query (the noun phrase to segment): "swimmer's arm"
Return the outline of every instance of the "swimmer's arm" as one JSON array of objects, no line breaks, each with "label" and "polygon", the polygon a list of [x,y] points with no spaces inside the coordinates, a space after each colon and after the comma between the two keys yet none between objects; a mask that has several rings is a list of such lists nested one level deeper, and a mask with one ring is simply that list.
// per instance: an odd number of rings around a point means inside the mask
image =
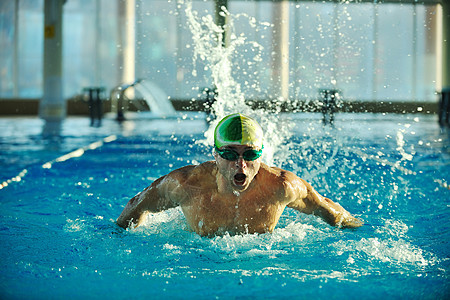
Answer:
[{"label": "swimmer's arm", "polygon": [[124,229],[133,225],[137,227],[141,225],[146,216],[150,212],[158,212],[178,206],[178,203],[172,200],[170,191],[175,188],[175,181],[170,174],[157,179],[151,185],[135,196],[128,202],[121,214],[117,220],[117,224]]},{"label": "swimmer's arm", "polygon": [[329,224],[341,228],[355,228],[363,225],[362,221],[354,217],[340,205],[321,195],[308,183],[298,177],[299,182],[297,181],[294,191],[294,200],[288,204],[288,206],[304,213],[316,215],[320,217]]}]

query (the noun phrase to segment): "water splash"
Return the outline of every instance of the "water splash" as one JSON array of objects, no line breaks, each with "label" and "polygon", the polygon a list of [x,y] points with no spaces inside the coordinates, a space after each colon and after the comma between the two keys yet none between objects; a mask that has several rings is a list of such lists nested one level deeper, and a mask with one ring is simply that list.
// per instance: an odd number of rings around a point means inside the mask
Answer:
[{"label": "water splash", "polygon": [[[285,152],[289,146],[286,142],[291,136],[291,125],[279,117],[281,102],[276,103],[270,112],[260,109],[256,109],[247,103],[245,95],[235,76],[252,77],[240,66],[251,66],[262,61],[261,54],[263,47],[255,41],[250,41],[243,33],[239,33],[234,22],[236,18],[245,18],[251,27],[257,26],[256,20],[244,14],[233,16],[223,7],[223,12],[227,17],[228,22],[226,30],[229,37],[226,48],[221,41],[224,34],[224,29],[217,26],[214,22],[212,15],[208,15],[201,17],[193,10],[191,1],[185,1],[185,10],[189,28],[191,32],[194,52],[194,63],[199,60],[206,64],[206,68],[210,70],[212,83],[217,92],[216,101],[211,105],[216,117],[205,134],[206,140],[198,142],[212,145],[214,128],[221,119],[229,114],[238,112],[249,115],[257,119],[265,131],[264,153],[263,160],[269,164],[276,164],[280,159],[275,160],[275,152]],[[244,47],[250,47],[255,54],[251,59],[246,59],[238,54]],[[251,85],[254,90],[260,90],[258,81],[254,80]],[[267,27],[265,22],[262,26]],[[196,75],[195,69],[192,74]],[[257,77],[256,73],[252,76]]]},{"label": "water splash", "polygon": [[[322,227],[306,223],[316,220],[307,218],[300,223],[293,215],[284,219],[283,226],[277,227],[272,234],[256,234],[234,235],[227,234],[210,238],[201,237],[190,231],[184,218],[181,209],[177,208],[156,214],[150,214],[142,226],[135,229],[128,229],[136,234],[150,235],[154,238],[166,241],[163,247],[168,251],[167,256],[181,256],[180,249],[187,249],[213,260],[225,261],[244,260],[261,257],[269,259],[293,254],[305,256],[312,248],[316,253],[322,251],[331,251],[333,257],[342,259],[351,265],[361,260],[389,264],[390,267],[402,268],[405,263],[411,267],[423,268],[432,265],[437,262],[433,254],[427,252],[408,241],[408,226],[401,221],[389,219],[385,220],[385,224],[374,231],[374,236],[351,239],[341,239],[341,235],[346,234],[327,227]],[[78,230],[79,221],[68,222],[69,230]],[[321,246],[326,250],[320,250]]]},{"label": "water splash", "polygon": [[405,130],[403,129],[399,129],[397,132],[397,150],[401,155],[402,156],[400,161],[406,160],[410,161],[413,159],[413,155],[411,154],[406,153],[405,148],[404,150],[405,145],[404,136]]},{"label": "water splash", "polygon": [[407,236],[408,226],[402,222],[397,220],[385,220],[385,225],[375,230],[375,237],[363,238],[359,240],[339,241],[332,246],[336,249],[337,256],[346,253],[352,261],[356,258],[373,261],[379,261],[383,263],[389,263],[395,265],[409,264],[419,267],[424,267],[437,262],[433,255],[410,243]]}]

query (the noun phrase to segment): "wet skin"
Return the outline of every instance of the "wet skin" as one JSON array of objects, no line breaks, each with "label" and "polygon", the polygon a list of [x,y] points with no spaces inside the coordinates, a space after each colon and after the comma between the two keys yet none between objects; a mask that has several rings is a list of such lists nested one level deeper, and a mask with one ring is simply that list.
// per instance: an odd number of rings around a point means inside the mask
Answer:
[{"label": "wet skin", "polygon": [[214,152],[215,161],[206,162],[197,166],[186,166],[176,170],[158,179],[143,191],[130,200],[116,222],[123,228],[140,225],[148,212],[158,212],[175,207],[180,206],[191,229],[203,236],[221,235],[227,232],[232,234],[245,233],[264,233],[273,231],[285,207],[290,207],[304,213],[317,215],[323,218],[329,225],[345,228],[359,227],[363,224],[360,220],[354,217],[338,204],[318,194],[309,184],[292,173],[278,168],[268,166],[259,159],[252,161],[246,161],[242,158],[242,154],[253,147],[245,145],[226,146],[240,154],[238,161],[227,161]]}]

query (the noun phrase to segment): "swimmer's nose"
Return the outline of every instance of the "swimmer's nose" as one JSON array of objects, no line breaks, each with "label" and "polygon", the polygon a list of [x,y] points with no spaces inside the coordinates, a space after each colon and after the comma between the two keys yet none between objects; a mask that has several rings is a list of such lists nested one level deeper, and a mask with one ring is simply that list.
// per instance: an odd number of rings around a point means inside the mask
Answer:
[{"label": "swimmer's nose", "polygon": [[236,162],[237,167],[242,168],[240,169],[245,169],[247,165],[245,160],[244,160],[242,156],[239,156],[238,160]]}]

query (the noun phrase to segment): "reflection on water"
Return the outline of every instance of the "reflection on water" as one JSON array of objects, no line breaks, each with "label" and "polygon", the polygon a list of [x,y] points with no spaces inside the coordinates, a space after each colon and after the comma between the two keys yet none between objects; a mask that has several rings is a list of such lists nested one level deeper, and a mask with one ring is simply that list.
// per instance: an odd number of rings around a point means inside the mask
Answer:
[{"label": "reflection on water", "polygon": [[60,137],[62,129],[63,121],[61,120],[59,121],[45,121],[43,125],[42,132],[42,137],[45,138]]},{"label": "reflection on water", "polygon": [[62,140],[62,136],[63,120],[47,120],[43,122],[42,131],[41,135],[43,140],[45,141],[46,149],[50,151],[59,151]]}]

